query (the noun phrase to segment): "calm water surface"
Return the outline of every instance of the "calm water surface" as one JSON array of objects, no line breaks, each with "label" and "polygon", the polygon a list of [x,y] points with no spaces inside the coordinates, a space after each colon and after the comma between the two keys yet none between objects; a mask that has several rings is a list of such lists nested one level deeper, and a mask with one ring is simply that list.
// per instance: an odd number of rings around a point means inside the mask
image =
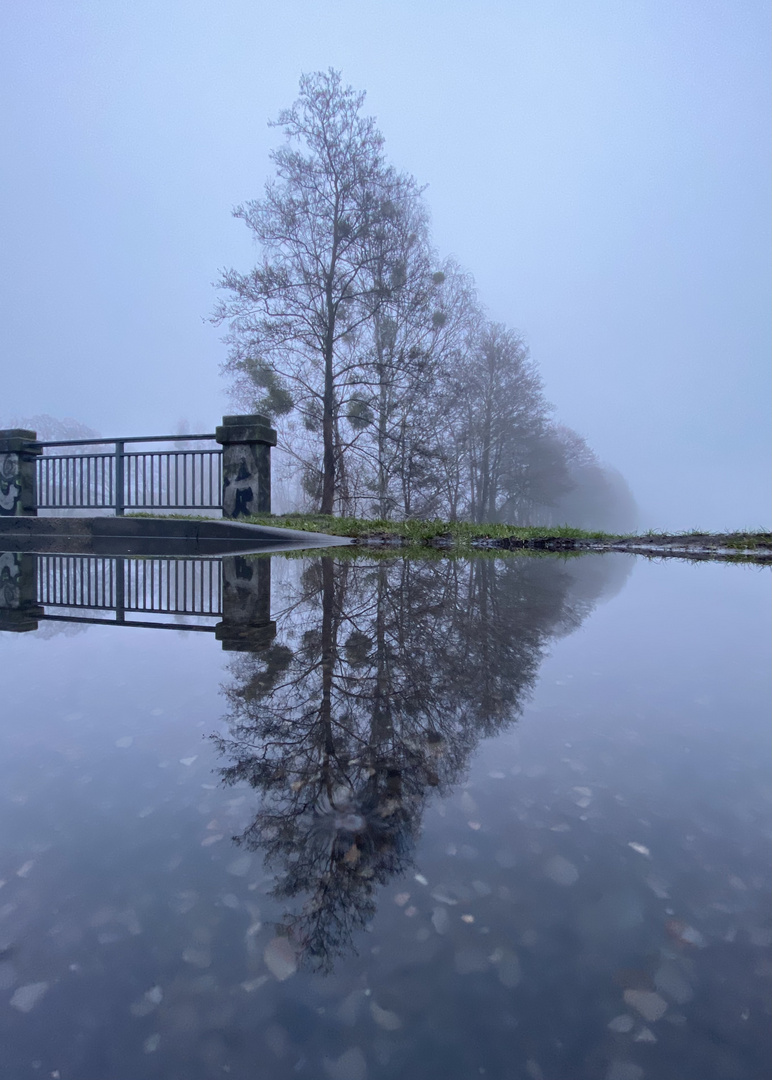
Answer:
[{"label": "calm water surface", "polygon": [[0,1038],[4,1077],[73,1080],[202,1080],[216,1077],[327,1080],[510,1080],[749,1080],[769,1074],[770,879],[769,574],[760,568],[603,555],[571,559],[517,557],[466,562],[315,558],[239,560],[222,567],[226,594],[215,617],[126,615],[127,620],[199,625],[198,632],[60,621],[58,616],[113,618],[112,612],[45,606],[28,632],[0,632],[4,696],[0,726]]}]

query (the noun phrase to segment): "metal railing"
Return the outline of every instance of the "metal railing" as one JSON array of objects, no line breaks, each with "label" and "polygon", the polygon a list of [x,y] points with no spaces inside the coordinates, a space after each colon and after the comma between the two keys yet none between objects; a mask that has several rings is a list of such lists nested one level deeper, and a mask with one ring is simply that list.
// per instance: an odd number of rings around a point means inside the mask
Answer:
[{"label": "metal railing", "polygon": [[189,615],[214,618],[222,616],[222,584],[220,560],[199,558],[185,559],[157,558],[133,559],[128,558],[76,555],[40,554],[36,558],[37,602],[45,607],[115,611],[117,621],[122,622],[128,613],[147,613],[169,615]]},{"label": "metal railing", "polygon": [[[165,450],[126,450],[126,444],[169,442],[215,441],[214,433],[178,436],[131,437],[118,440],[92,439],[37,442],[44,454],[37,459],[37,504],[40,509],[113,509],[116,515],[123,515],[126,509],[220,509],[222,505],[222,452],[220,448]],[[50,454],[50,448],[83,447],[82,451]],[[112,451],[98,450],[90,452],[85,448],[112,446]]]},{"label": "metal railing", "polygon": [[0,551],[0,632],[23,633],[37,629],[41,620],[64,623],[203,632],[213,634],[225,651],[256,652],[268,647],[276,636],[276,623],[271,620],[271,559],[248,559],[238,556],[176,558]]}]

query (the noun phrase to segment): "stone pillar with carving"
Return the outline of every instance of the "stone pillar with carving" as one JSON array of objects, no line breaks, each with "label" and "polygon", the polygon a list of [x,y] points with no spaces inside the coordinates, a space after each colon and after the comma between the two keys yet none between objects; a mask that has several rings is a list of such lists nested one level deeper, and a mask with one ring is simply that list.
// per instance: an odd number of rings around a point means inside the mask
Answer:
[{"label": "stone pillar with carving", "polygon": [[276,623],[271,620],[271,557],[223,556],[221,560],[222,572],[222,621],[215,626],[215,636],[222,644],[223,650],[257,652],[269,646],[276,636]]},{"label": "stone pillar with carving", "polygon": [[36,460],[43,450],[35,444],[36,432],[24,429],[0,429],[0,516],[37,516],[37,495]]},{"label": "stone pillar with carving", "polygon": [[271,514],[271,474],[270,453],[271,447],[276,445],[277,434],[266,417],[259,414],[223,416],[223,425],[216,427],[215,440],[222,445],[222,517],[232,519],[257,514]]},{"label": "stone pillar with carving", "polygon": [[24,632],[33,631],[38,628],[38,620],[44,613],[44,608],[37,603],[37,554],[26,552],[1,552],[0,557],[0,630],[14,632]]}]

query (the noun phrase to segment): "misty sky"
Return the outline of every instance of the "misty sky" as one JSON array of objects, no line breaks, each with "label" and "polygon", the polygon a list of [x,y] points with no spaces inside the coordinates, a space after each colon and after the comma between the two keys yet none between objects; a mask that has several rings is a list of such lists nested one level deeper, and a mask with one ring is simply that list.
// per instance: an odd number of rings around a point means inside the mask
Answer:
[{"label": "misty sky", "polygon": [[490,316],[520,330],[529,342],[559,419],[583,433],[602,458],[621,469],[641,504],[643,528],[756,527],[770,522],[769,3],[765,0],[381,0],[251,0],[93,0],[8,0],[0,13],[2,310],[3,368],[0,414],[72,416],[108,435],[173,432],[184,417],[195,430],[211,430],[229,405],[219,367],[226,353],[218,330],[204,321],[216,297],[211,284],[225,265],[246,269],[256,256],[246,227],[229,216],[233,204],[259,196],[270,170],[269,151],[282,137],[266,123],[296,98],[299,73],[335,66],[354,87],[367,90],[367,110],[377,116],[390,160],[426,185],[436,245],[472,271]]}]

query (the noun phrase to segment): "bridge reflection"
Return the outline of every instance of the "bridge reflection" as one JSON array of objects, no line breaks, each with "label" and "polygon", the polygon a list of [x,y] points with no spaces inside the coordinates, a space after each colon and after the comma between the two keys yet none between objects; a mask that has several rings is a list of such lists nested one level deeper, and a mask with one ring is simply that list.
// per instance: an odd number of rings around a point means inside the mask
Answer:
[{"label": "bridge reflection", "polygon": [[271,557],[239,556],[176,558],[18,552],[4,552],[0,554],[0,629],[17,633],[37,630],[41,622],[48,621],[213,633],[225,651],[259,651],[273,642],[277,625],[270,619],[271,590]]}]

